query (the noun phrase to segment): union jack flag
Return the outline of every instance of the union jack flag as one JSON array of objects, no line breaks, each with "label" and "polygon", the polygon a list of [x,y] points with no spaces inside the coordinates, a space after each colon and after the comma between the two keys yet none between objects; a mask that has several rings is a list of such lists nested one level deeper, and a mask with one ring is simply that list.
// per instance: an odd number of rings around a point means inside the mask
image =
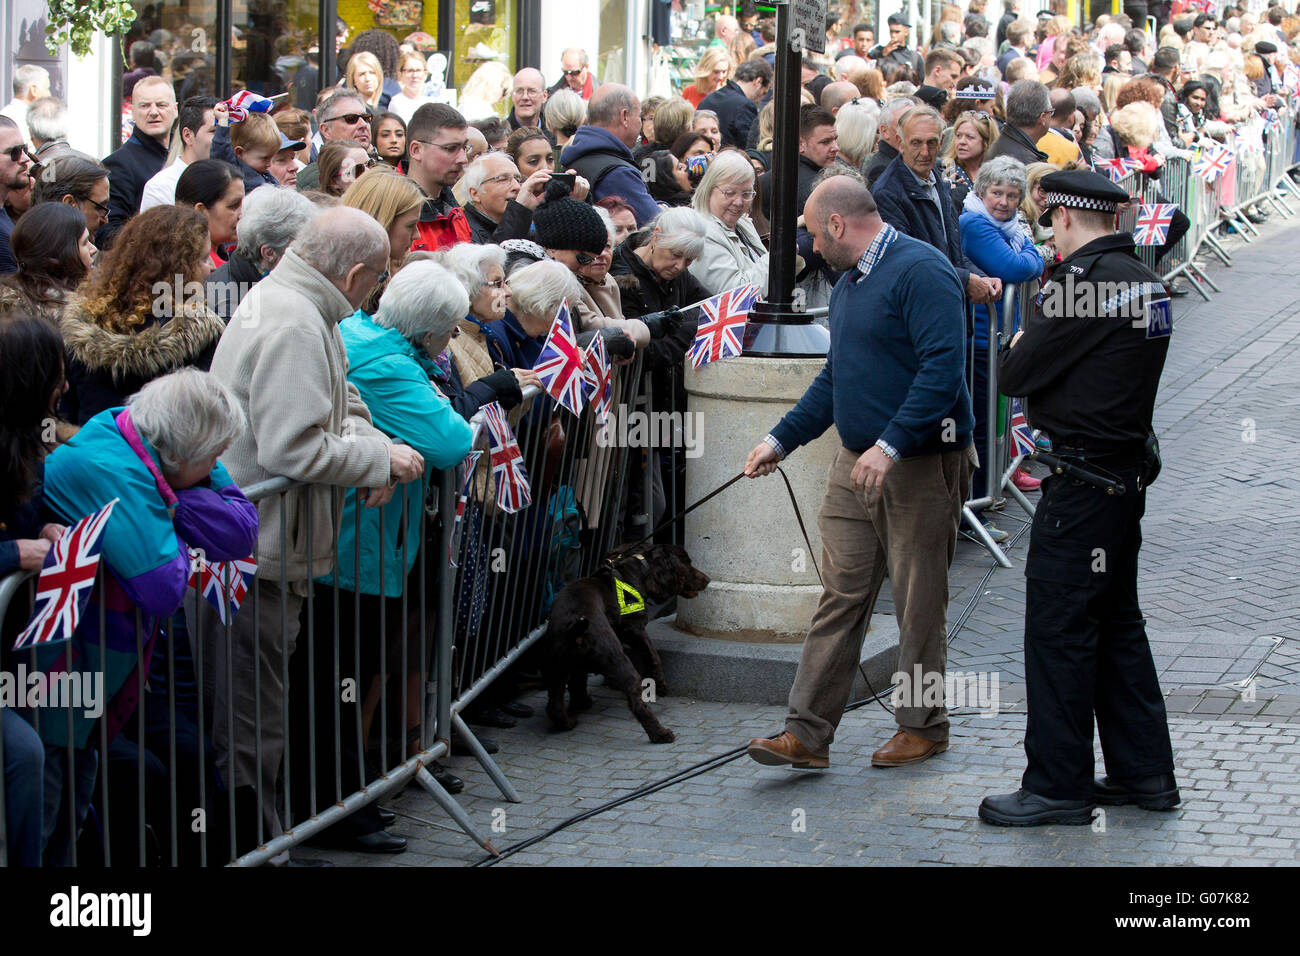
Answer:
[{"label": "union jack flag", "polygon": [[247,594],[257,567],[256,559],[251,555],[245,558],[227,562],[208,562],[199,550],[191,550],[191,574],[188,585],[203,595],[216,610],[222,624],[227,624],[226,609],[228,603],[232,620]]},{"label": "union jack flag", "polygon": [[1173,204],[1140,204],[1133,236],[1137,245],[1161,245],[1165,243],[1168,230],[1177,207]]},{"label": "union jack flag", "polygon": [[1013,443],[1013,457],[1019,457],[1034,454],[1036,447],[1032,430],[1018,398],[1011,398],[1011,409],[1010,432]]},{"label": "union jack flag", "polygon": [[585,360],[583,388],[588,400],[592,401],[595,412],[601,424],[607,421],[612,404],[612,367],[601,335],[596,335],[584,353]]},{"label": "union jack flag", "polygon": [[243,89],[223,103],[228,107],[230,122],[242,122],[252,112],[270,113],[275,104],[273,100]]},{"label": "union jack flag", "polygon": [[481,450],[475,449],[470,451],[463,463],[465,477],[463,481],[460,495],[458,499],[449,548],[448,560],[451,567],[457,567],[454,556],[459,550],[463,519],[470,491],[473,484],[477,463],[482,454]]},{"label": "union jack flag", "polygon": [[561,405],[567,408],[576,415],[580,414],[583,403],[583,354],[576,344],[567,303],[562,303],[556,315],[542,350],[533,369],[539,375],[544,389]]},{"label": "union jack flag", "polygon": [[522,461],[522,454],[499,403],[493,402],[482,407],[490,438],[490,458],[495,484],[497,506],[507,513],[516,513],[532,503],[528,477]]},{"label": "union jack flag", "polygon": [[1281,122],[1278,114],[1276,110],[1269,108],[1262,111],[1261,115],[1264,120],[1265,126],[1268,132],[1278,132],[1281,127]]},{"label": "union jack flag", "polygon": [[100,559],[102,535],[118,498],[114,498],[104,508],[80,520],[57,539],[45,557],[38,583],[33,616],[15,642],[14,650],[70,639],[74,634],[95,582]]},{"label": "union jack flag", "polygon": [[1215,182],[1219,176],[1227,171],[1233,155],[1232,150],[1226,146],[1214,145],[1194,162],[1193,172],[1209,183]]},{"label": "union jack flag", "polygon": [[1097,161],[1112,181],[1117,182],[1129,173],[1139,168],[1139,162],[1126,156],[1112,159],[1101,159]]},{"label": "union jack flag", "polygon": [[706,301],[701,307],[701,319],[695,339],[688,353],[695,368],[720,359],[739,356],[743,353],[740,339],[747,322],[747,315],[759,295],[759,287],[751,283],[722,293]]}]

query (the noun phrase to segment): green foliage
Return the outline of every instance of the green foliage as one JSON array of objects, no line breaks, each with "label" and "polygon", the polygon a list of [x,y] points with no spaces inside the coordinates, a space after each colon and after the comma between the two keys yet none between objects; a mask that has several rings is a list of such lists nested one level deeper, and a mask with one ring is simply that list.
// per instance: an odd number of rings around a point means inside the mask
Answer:
[{"label": "green foliage", "polygon": [[129,0],[48,0],[49,22],[46,28],[46,45],[51,55],[57,55],[61,45],[69,44],[74,55],[82,58],[89,53],[94,35],[99,32],[109,35],[123,31],[135,20],[137,15]]}]

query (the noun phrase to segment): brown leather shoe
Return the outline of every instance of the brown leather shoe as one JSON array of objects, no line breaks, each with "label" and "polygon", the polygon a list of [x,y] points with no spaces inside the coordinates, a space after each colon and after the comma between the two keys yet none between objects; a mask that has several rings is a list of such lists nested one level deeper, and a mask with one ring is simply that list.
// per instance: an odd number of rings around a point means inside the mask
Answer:
[{"label": "brown leather shoe", "polygon": [[887,743],[872,755],[872,765],[878,767],[902,766],[921,762],[936,754],[946,751],[949,746],[948,742],[937,742],[928,740],[900,729]]},{"label": "brown leather shoe", "polygon": [[771,766],[788,765],[798,768],[820,769],[829,768],[829,756],[818,756],[808,751],[794,735],[788,732],[784,732],[774,740],[759,738],[752,739],[748,746],[748,755],[758,763]]}]

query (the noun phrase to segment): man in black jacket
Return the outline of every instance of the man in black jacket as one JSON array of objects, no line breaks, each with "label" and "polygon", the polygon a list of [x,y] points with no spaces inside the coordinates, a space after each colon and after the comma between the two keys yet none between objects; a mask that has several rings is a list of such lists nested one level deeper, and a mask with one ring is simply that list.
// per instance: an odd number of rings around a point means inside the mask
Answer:
[{"label": "man in black jacket", "polygon": [[[798,180],[795,216],[802,214],[804,204],[814,188],[814,181],[821,170],[835,161],[837,154],[835,119],[826,109],[810,104],[804,104],[800,111],[800,128],[799,161],[797,169]],[[764,215],[771,219],[771,202],[773,174],[769,171],[758,177],[758,185]]]},{"label": "man in black jacket", "polygon": [[904,13],[899,12],[890,15],[887,20],[889,33],[889,43],[882,45],[878,45],[869,51],[868,58],[875,61],[892,60],[915,71],[915,78],[919,80],[925,73],[924,62],[919,52],[909,48],[910,22]]},{"label": "man in black jacket", "polygon": [[506,154],[493,151],[477,158],[465,170],[464,179],[470,201],[464,208],[473,236],[472,241],[477,244],[499,243],[509,239],[527,239],[531,228],[533,213],[541,200],[550,173],[545,170],[538,171],[525,182],[514,164]]},{"label": "man in black jacket", "polygon": [[948,258],[971,301],[978,303],[994,302],[1001,294],[1001,280],[979,275],[962,251],[958,227],[958,212],[952,200],[949,186],[945,178],[934,173],[944,124],[940,114],[930,106],[919,106],[905,114],[900,122],[900,154],[879,177],[872,192],[882,219],[901,232],[932,245]]},{"label": "man in black jacket", "polygon": [[171,126],[177,115],[177,103],[171,84],[161,77],[145,77],[135,84],[132,100],[132,115],[135,126],[131,136],[122,146],[104,159],[103,164],[109,171],[109,221],[96,232],[95,243],[101,250],[110,244],[113,236],[127,220],[138,212],[145,183],[162,169],[167,157]]},{"label": "man in black jacket", "polygon": [[880,115],[879,138],[876,150],[863,164],[862,172],[868,189],[872,189],[880,175],[899,154],[898,147],[898,122],[904,114],[920,103],[912,97],[903,97],[887,103]]},{"label": "man in black jacket", "polygon": [[1180,71],[1180,55],[1177,49],[1170,47],[1160,47],[1152,57],[1149,76],[1158,81],[1166,91],[1160,107],[1160,113],[1166,130],[1175,144],[1182,143],[1187,145],[1187,139],[1180,136],[1177,109],[1177,100],[1173,83]]},{"label": "man in black jacket", "polygon": [[740,64],[735,71],[734,77],[702,100],[697,109],[716,112],[724,146],[746,146],[751,127],[757,119],[757,104],[772,87],[773,73],[771,66],[764,61],[751,59]]},{"label": "man in black jacket", "polygon": [[1026,165],[1048,160],[1047,155],[1036,148],[1036,143],[1048,132],[1053,111],[1049,89],[1042,83],[1032,80],[1021,80],[1013,85],[1006,99],[1006,122],[1000,134],[985,154],[985,161],[1001,156],[1009,156]]}]

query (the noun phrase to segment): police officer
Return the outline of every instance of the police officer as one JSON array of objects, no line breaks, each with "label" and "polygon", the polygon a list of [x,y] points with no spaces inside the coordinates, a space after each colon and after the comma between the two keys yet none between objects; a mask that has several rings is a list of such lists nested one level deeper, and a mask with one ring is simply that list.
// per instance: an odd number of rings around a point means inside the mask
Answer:
[{"label": "police officer", "polygon": [[[1023,398],[1030,423],[1047,434],[1066,473],[1045,478],[1033,522],[1026,568],[1025,664],[1028,713],[1025,740],[1027,767],[1018,792],[984,798],[978,812],[982,821],[1007,826],[1090,823],[1095,804],[1134,804],[1147,809],[1171,809],[1179,803],[1165,708],[1137,597],[1137,564],[1147,485],[1155,478],[1159,459],[1152,426],[1153,407],[1172,329],[1168,299],[1158,276],[1137,259],[1132,235],[1114,233],[1115,212],[1130,196],[1103,176],[1089,171],[1054,172],[1041,180],[1046,200],[1040,225],[1051,226],[1063,261],[1055,268],[1023,330],[1015,336],[999,361],[999,390]],[[1093,717],[1100,735],[1107,776],[1093,780]]]},{"label": "police officer", "polygon": [[920,83],[925,75],[924,62],[920,54],[908,47],[910,32],[910,22],[905,13],[897,12],[887,18],[888,29],[890,38],[887,44],[879,44],[871,49],[867,55],[869,59],[875,61],[892,60],[915,71],[914,82]]}]

